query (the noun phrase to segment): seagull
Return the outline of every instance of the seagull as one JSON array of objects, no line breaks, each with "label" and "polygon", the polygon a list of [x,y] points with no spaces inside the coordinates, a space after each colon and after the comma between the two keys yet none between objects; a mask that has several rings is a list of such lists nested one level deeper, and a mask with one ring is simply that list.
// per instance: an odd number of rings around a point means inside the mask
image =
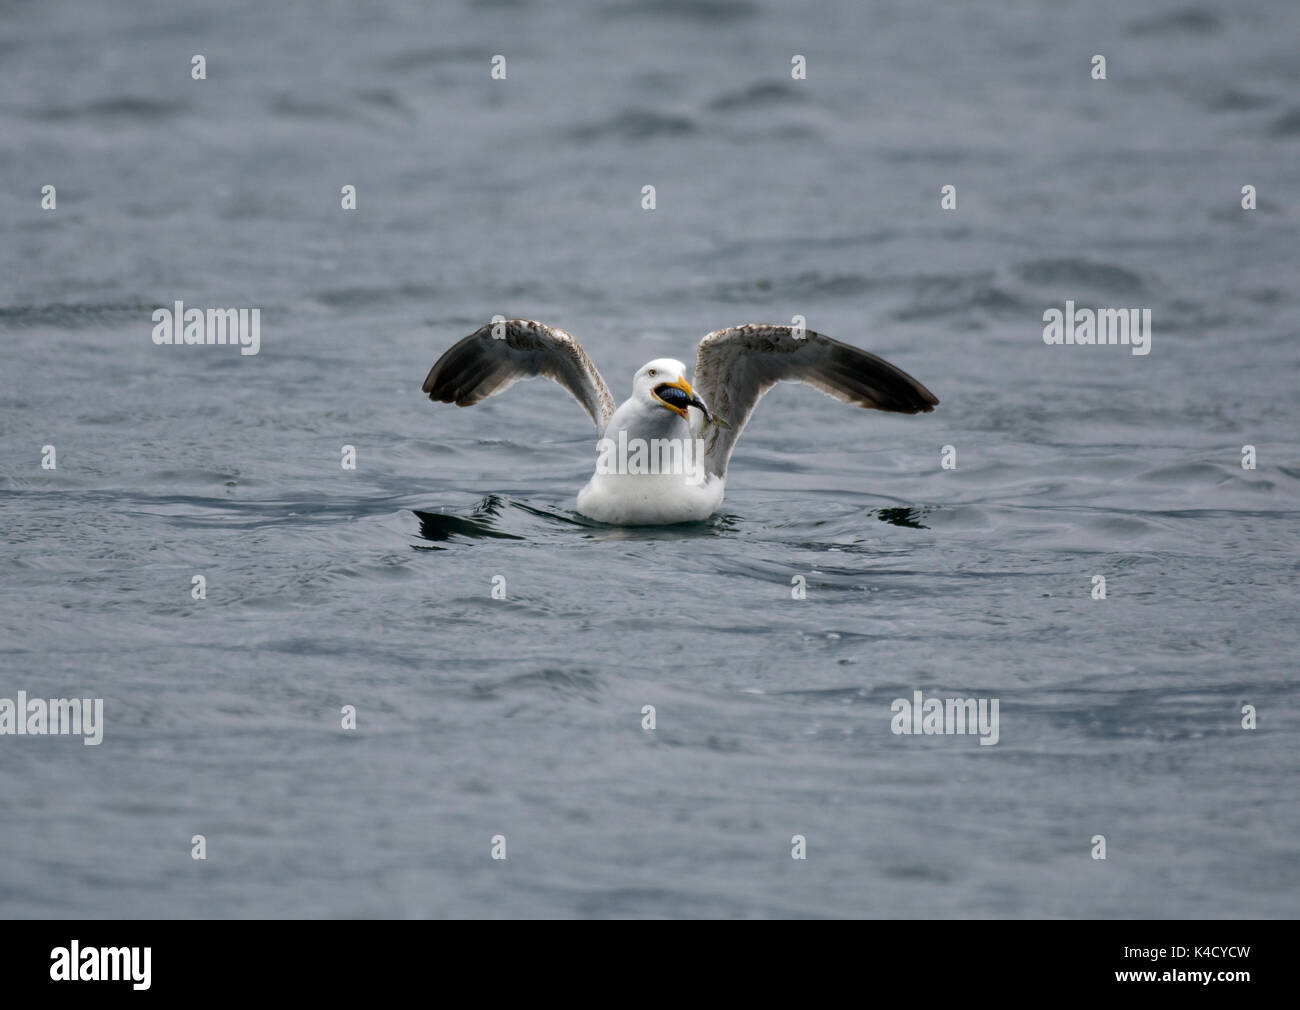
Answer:
[{"label": "seagull", "polygon": [[595,474],[577,496],[577,511],[595,521],[616,525],[658,525],[705,521],[723,502],[727,465],[737,440],[761,397],[779,381],[803,382],[836,399],[859,407],[909,414],[932,411],[939,401],[925,386],[883,358],[802,327],[764,324],[740,325],[708,333],[698,344],[693,382],[686,380],[686,366],[676,359],[658,358],[643,366],[634,374],[632,395],[617,407],[606,382],[575,338],[561,329],[528,319],[495,320],[454,344],[433,365],[422,387],[431,400],[466,408],[502,391],[521,379],[543,376],[566,388],[586,411],[597,428],[598,454]]}]

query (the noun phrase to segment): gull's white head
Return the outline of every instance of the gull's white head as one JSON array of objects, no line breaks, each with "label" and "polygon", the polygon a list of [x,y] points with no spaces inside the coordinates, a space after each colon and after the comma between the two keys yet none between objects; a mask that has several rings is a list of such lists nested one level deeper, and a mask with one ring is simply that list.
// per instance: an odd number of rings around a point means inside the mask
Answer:
[{"label": "gull's white head", "polygon": [[700,409],[706,418],[712,420],[713,416],[708,408],[696,394],[686,378],[686,366],[676,359],[662,358],[649,362],[636,372],[633,382],[633,399],[639,402],[658,405],[677,414],[685,420],[689,420],[689,407],[694,406]]}]

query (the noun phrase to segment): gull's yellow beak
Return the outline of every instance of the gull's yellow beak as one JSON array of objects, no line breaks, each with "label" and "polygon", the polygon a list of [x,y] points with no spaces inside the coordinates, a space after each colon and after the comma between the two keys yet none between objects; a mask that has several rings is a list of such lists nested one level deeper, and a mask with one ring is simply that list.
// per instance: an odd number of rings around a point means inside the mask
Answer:
[{"label": "gull's yellow beak", "polygon": [[[662,406],[675,412],[685,420],[689,420],[688,408],[692,401],[699,402],[689,382],[683,377],[679,377],[676,381],[662,383],[651,389],[652,395]],[[659,391],[666,387],[676,389],[685,393],[687,398],[683,406],[669,402],[659,395]]]}]

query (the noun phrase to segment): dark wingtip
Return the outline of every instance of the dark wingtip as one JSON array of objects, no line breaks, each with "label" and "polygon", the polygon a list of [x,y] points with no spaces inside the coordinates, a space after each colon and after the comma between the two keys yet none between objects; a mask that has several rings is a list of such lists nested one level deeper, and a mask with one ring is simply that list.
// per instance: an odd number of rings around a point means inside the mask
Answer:
[{"label": "dark wingtip", "polygon": [[428,394],[429,399],[434,402],[449,403],[454,403],[458,406],[467,406],[477,401],[466,399],[462,391],[449,381],[436,379],[431,376],[422,387],[422,391]]},{"label": "dark wingtip", "polygon": [[911,408],[907,413],[928,413],[933,412],[935,406],[939,404],[938,398],[927,388],[913,377],[899,370],[899,374],[908,384],[907,393],[912,401]]},{"label": "dark wingtip", "polygon": [[493,390],[493,383],[502,367],[501,363],[478,344],[488,327],[484,327],[459,341],[443,353],[431,368],[421,388],[433,402],[453,403],[463,407],[477,403]]},{"label": "dark wingtip", "polygon": [[454,403],[459,406],[468,406],[472,401],[463,401],[463,393],[454,383],[445,380],[439,381],[431,377],[422,388],[428,395],[431,402]]},{"label": "dark wingtip", "polygon": [[901,373],[907,383],[891,390],[892,400],[884,404],[877,405],[877,409],[909,414],[930,413],[939,403],[939,399],[918,382],[905,374]]}]

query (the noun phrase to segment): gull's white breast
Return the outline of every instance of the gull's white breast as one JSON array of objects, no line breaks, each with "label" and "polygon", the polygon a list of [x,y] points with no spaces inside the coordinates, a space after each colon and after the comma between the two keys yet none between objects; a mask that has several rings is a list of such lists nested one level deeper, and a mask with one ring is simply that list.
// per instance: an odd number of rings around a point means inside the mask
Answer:
[{"label": "gull's white breast", "polygon": [[701,482],[691,483],[686,476],[674,474],[608,474],[596,473],[577,496],[577,510],[583,514],[600,522],[624,525],[661,525],[705,520],[717,510],[723,500],[725,479],[710,474]]}]

